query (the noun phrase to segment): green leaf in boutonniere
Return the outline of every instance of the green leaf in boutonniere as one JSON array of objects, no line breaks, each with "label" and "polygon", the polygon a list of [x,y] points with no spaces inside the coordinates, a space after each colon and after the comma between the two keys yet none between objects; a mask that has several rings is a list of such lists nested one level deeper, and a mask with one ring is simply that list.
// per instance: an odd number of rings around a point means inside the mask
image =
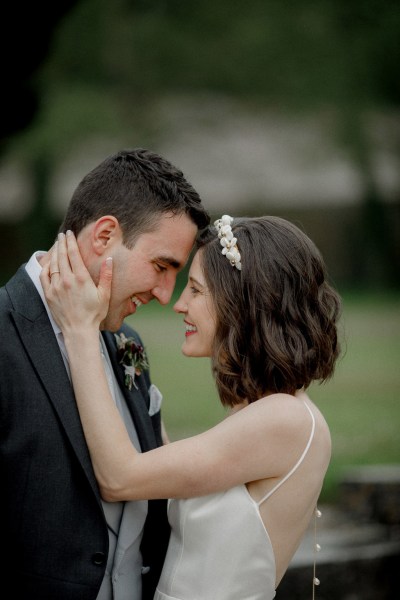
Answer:
[{"label": "green leaf in boutonniere", "polygon": [[147,370],[149,366],[146,352],[144,347],[136,342],[133,337],[126,337],[122,332],[120,335],[114,334],[116,339],[117,347],[117,356],[119,363],[123,365],[125,374],[125,384],[128,389],[131,390],[133,385],[137,387],[135,383],[135,376],[141,374],[142,370]]}]

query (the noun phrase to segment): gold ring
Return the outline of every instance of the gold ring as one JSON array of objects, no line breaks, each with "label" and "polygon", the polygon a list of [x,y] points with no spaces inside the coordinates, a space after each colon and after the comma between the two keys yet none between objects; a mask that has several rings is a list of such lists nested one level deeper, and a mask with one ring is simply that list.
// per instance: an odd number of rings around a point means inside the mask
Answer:
[{"label": "gold ring", "polygon": [[59,274],[60,272],[61,271],[57,270],[50,273],[50,279],[52,276],[53,275],[57,273]]}]

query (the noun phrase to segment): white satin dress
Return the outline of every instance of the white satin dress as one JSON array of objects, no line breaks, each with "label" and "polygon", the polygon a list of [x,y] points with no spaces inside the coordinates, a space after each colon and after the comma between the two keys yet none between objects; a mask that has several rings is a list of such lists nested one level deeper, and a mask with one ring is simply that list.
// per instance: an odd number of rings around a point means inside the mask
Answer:
[{"label": "white satin dress", "polygon": [[274,552],[268,533],[261,518],[259,507],[297,470],[307,453],[313,439],[315,427],[315,420],[311,410],[306,404],[312,418],[312,428],[306,448],[296,464],[284,478],[258,502],[251,497],[245,485],[240,485],[223,492],[195,498],[179,500],[173,499],[168,502],[168,517],[171,527],[171,536],[164,565],[154,600],[272,600],[275,596],[275,582],[276,572]]}]

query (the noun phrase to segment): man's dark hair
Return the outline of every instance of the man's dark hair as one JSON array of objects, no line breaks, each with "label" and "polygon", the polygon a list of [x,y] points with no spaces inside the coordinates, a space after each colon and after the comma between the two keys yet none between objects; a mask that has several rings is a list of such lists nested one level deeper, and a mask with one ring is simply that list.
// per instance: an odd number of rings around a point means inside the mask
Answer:
[{"label": "man's dark hair", "polygon": [[77,235],[87,225],[108,214],[112,215],[118,219],[123,235],[123,242],[128,248],[132,247],[139,236],[155,229],[162,214],[171,213],[175,215],[186,214],[200,230],[211,222],[198,194],[179,169],[158,154],[142,148],[128,150],[123,150],[107,158],[85,176],[79,184],[73,194],[63,222],[59,231],[71,230]]}]

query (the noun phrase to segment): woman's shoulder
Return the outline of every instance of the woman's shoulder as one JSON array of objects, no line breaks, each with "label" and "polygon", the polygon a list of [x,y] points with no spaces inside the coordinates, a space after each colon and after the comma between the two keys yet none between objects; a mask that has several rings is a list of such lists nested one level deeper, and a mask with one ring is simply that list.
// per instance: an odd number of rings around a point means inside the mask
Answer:
[{"label": "woman's shoulder", "polygon": [[312,435],[316,444],[321,450],[326,449],[326,453],[330,453],[331,441],[329,427],[322,413],[305,392],[300,392],[294,395],[283,393],[275,393],[264,397],[246,406],[243,410],[237,411],[244,424],[247,420],[254,435],[259,434],[259,440],[263,440],[263,436],[274,439],[275,443],[282,445],[288,444],[293,445],[297,439],[300,445]]},{"label": "woman's shoulder", "polygon": [[298,395],[293,395],[285,393],[274,393],[265,396],[246,406],[248,413],[252,412],[252,418],[258,420],[262,423],[268,421],[268,423],[274,423],[275,427],[280,424],[289,427],[293,425],[299,426],[299,421],[310,421],[311,418],[310,409],[313,414],[316,408],[306,394]]},{"label": "woman's shoulder", "polygon": [[258,415],[260,416],[265,415],[277,421],[282,420],[289,425],[292,423],[298,423],[299,419],[307,421],[313,420],[326,422],[324,417],[320,410],[309,397],[307,393],[303,391],[299,391],[295,395],[280,392],[267,395],[250,404],[245,407],[254,411],[254,416]]}]

